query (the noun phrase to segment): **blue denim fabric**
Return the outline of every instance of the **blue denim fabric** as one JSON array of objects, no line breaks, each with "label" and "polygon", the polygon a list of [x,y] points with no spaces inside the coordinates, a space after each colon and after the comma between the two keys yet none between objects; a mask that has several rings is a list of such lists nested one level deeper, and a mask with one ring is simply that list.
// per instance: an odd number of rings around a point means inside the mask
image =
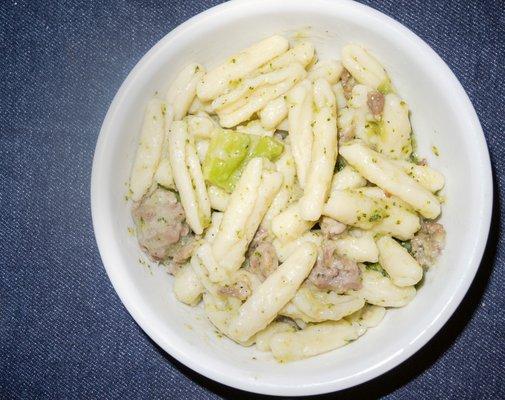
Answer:
[{"label": "blue denim fabric", "polygon": [[[89,190],[92,157],[99,129],[112,98],[127,74],[146,51],[176,25],[220,1],[199,0],[131,1],[39,1],[5,0],[0,3],[0,389],[1,399],[120,398],[171,398],[192,399],[237,398],[245,394],[210,381],[187,369],[162,351],[137,326],[121,304],[106,275],[97,250],[91,224]],[[504,95],[505,91],[505,3],[501,0],[490,1],[392,0],[364,2],[395,18],[425,39],[452,68],[469,94],[482,122],[494,165],[495,201],[493,225],[486,255],[472,288],[452,319],[433,340],[411,359],[378,379],[338,394],[339,398],[359,399],[381,397],[392,399],[504,399],[505,336],[505,243],[503,235],[505,216],[499,206],[505,199]]]}]

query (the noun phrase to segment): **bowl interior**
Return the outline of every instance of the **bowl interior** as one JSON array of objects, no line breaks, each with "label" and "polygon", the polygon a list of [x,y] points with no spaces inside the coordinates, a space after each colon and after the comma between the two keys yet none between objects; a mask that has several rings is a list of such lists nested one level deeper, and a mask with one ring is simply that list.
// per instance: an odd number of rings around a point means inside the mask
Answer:
[{"label": "bowl interior", "polygon": [[[491,193],[487,152],[479,124],[472,107],[456,79],[441,60],[419,39],[398,24],[369,8],[348,2],[306,1],[295,0],[288,3],[280,1],[231,2],[198,16],[168,35],[144,57],[122,86],[104,122],[95,157],[92,191],[93,213],[96,234],[103,260],[111,280],[127,308],[141,326],[159,345],[185,364],[210,377],[230,385],[257,392],[296,395],[325,392],[351,386],[375,376],[399,363],[425,343],[446,321],[465,293],[479,263],[488,230]],[[125,197],[129,175],[138,140],[145,104],[158,91],[163,92],[175,75],[186,64],[195,60],[211,67],[228,55],[276,32],[294,38],[308,36],[315,44],[320,58],[340,58],[339,49],[348,42],[361,43],[371,50],[385,66],[400,94],[409,104],[420,157],[426,157],[430,164],[444,173],[447,181],[442,221],[447,231],[446,249],[438,264],[427,273],[424,284],[412,303],[402,309],[390,310],[382,323],[351,344],[335,351],[300,362],[281,364],[274,362],[270,355],[251,348],[243,348],[217,335],[200,308],[191,308],[176,301],[171,288],[172,278],[162,269],[149,263],[139,250],[136,240],[127,230],[133,226]],[[433,155],[432,146],[439,148],[440,157]]]}]

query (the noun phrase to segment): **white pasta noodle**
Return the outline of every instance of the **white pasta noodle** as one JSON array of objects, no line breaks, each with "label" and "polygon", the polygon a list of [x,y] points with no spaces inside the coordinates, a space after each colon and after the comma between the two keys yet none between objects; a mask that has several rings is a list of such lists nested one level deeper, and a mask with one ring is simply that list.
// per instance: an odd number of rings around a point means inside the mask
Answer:
[{"label": "white pasta noodle", "polygon": [[271,227],[273,234],[283,242],[288,242],[300,236],[311,228],[316,223],[313,221],[307,221],[301,218],[298,201],[288,206],[284,211],[279,214],[272,220]]},{"label": "white pasta noodle", "polygon": [[173,178],[173,174],[169,159],[168,148],[168,137],[170,133],[170,129],[173,121],[174,113],[173,107],[168,103],[165,108],[164,119],[164,136],[161,154],[159,163],[154,176],[154,180],[159,184],[167,188],[175,189],[175,186]]},{"label": "white pasta noodle", "polygon": [[213,209],[224,212],[227,208],[228,204],[230,200],[230,196],[227,192],[220,188],[212,185],[208,187],[208,193],[211,206]]},{"label": "white pasta noodle", "polygon": [[231,83],[246,76],[257,68],[283,53],[288,49],[289,45],[288,41],[281,36],[275,35],[261,41],[231,57],[224,63],[220,65],[206,74],[197,86],[197,95],[202,100],[211,100],[226,92]]},{"label": "white pasta noodle", "polygon": [[346,166],[342,169],[334,174],[331,185],[331,192],[338,190],[353,189],[361,187],[366,185],[366,180],[355,170],[351,166]]},{"label": "white pasta noodle", "polygon": [[152,184],[153,178],[159,163],[161,155],[162,146],[165,134],[164,129],[164,121],[163,110],[166,106],[163,101],[156,99],[152,99],[147,105],[142,128],[139,145],[133,166],[130,179],[130,184],[131,196],[134,201],[139,201]]},{"label": "white pasta noodle", "polygon": [[273,71],[286,66],[293,63],[298,63],[305,67],[313,60],[315,50],[312,42],[304,41],[297,44],[290,49],[284,53],[278,56],[262,66],[257,72],[262,73]]},{"label": "white pasta noodle", "polygon": [[197,140],[195,144],[197,155],[200,162],[201,163],[203,163],[210,145],[210,141],[206,140]]},{"label": "white pasta noodle", "polygon": [[281,121],[277,127],[277,130],[282,131],[288,132],[289,130],[289,123],[288,118],[286,118],[282,121]]},{"label": "white pasta noodle", "polygon": [[254,120],[249,122],[245,125],[240,125],[235,129],[239,132],[260,136],[267,136],[271,137],[274,133],[274,129],[266,129],[262,124],[260,120]]},{"label": "white pasta noodle", "polygon": [[270,340],[272,336],[278,333],[289,332],[295,332],[295,327],[291,324],[283,322],[272,322],[263,330],[257,333],[255,338],[256,340],[256,347],[261,351],[270,351]]},{"label": "white pasta noodle", "polygon": [[231,248],[230,252],[223,256],[222,262],[226,269],[231,270],[237,270],[241,266],[245,259],[245,253],[267,210],[278,191],[282,182],[282,177],[280,173],[274,172],[263,171],[262,179],[258,191],[258,195],[253,209],[244,227],[239,241]]},{"label": "white pasta noodle", "polygon": [[382,65],[367,51],[361,46],[353,44],[350,44],[343,47],[342,52],[342,64],[358,82],[368,86],[374,89],[386,88],[390,86],[390,81]]},{"label": "white pasta noodle", "polygon": [[376,147],[378,152],[392,158],[409,158],[412,152],[412,147],[410,135],[411,131],[411,127],[409,117],[409,110],[408,105],[395,94],[390,93],[385,96],[384,110],[383,111],[381,131],[379,137],[376,143]]},{"label": "white pasta noodle", "polygon": [[288,116],[289,124],[289,135],[293,156],[296,164],[297,176],[301,187],[304,188],[310,164],[312,152],[313,135],[312,131],[313,111],[313,92],[311,83],[308,81],[304,81],[288,93],[287,98],[289,106],[289,112]]},{"label": "white pasta noodle", "polygon": [[273,335],[270,341],[270,347],[273,354],[276,359],[281,362],[293,361],[309,357],[330,351],[341,347],[358,338],[358,332],[355,327],[345,320],[341,320],[337,322],[331,321],[307,326],[305,329],[295,332],[286,332]]},{"label": "white pasta noodle", "polygon": [[323,79],[318,79],[314,84],[314,103],[316,107],[314,114],[313,140],[311,161],[304,189],[304,194],[300,201],[300,210],[302,218],[312,221],[318,220],[321,215],[323,207],[329,192],[337,155],[337,134],[335,97],[328,82]]},{"label": "white pasta noodle", "polygon": [[348,316],[345,319],[357,328],[359,336],[363,335],[367,330],[368,328],[372,328],[378,325],[383,319],[387,310],[383,307],[374,305],[366,304],[363,308]]},{"label": "white pasta noodle", "polygon": [[328,83],[333,84],[337,82],[340,78],[343,69],[342,62],[335,60],[324,60],[316,63],[308,73],[308,80],[315,81],[319,79],[325,79]]},{"label": "white pasta noodle", "polygon": [[360,192],[369,197],[380,199],[384,205],[386,216],[371,228],[372,232],[385,235],[389,235],[401,240],[410,240],[420,228],[420,219],[412,208],[407,204],[397,197],[391,195],[387,196],[383,190],[378,187],[368,187],[359,188]]},{"label": "white pasta noodle", "polygon": [[286,101],[283,96],[281,96],[271,101],[266,104],[266,105],[263,109],[259,111],[258,115],[261,121],[261,123],[265,129],[273,129],[279,125],[288,115],[288,107]]},{"label": "white pasta noodle", "polygon": [[174,120],[181,120],[187,113],[195,97],[197,84],[201,79],[204,76],[205,70],[203,66],[196,63],[192,63],[185,67],[178,75],[170,86],[165,98],[167,102],[173,106],[174,110]]},{"label": "white pasta noodle", "polygon": [[347,105],[347,101],[345,97],[344,90],[341,82],[337,82],[336,84],[332,85],[332,89],[335,95],[336,99],[337,109],[342,109],[346,107]]},{"label": "white pasta noodle", "polygon": [[194,306],[194,305],[198,304],[205,289],[198,278],[198,277],[189,264],[187,264],[181,268],[181,270],[175,275],[173,287],[174,293],[178,300],[186,304]]},{"label": "white pasta noodle", "polygon": [[[176,121],[172,124],[172,128],[169,137],[169,156],[170,162],[174,176],[174,181],[180,195],[182,205],[185,211],[187,221],[192,230],[197,234],[202,234],[205,226],[210,220],[206,220],[205,216],[210,214],[210,207],[207,214],[207,204],[198,205],[198,199],[202,196],[202,192],[197,195],[192,185],[197,183],[193,181],[192,177],[196,179],[201,185],[203,182],[203,177],[197,175],[195,160],[190,160],[191,164],[191,172],[188,170],[186,144],[188,140],[187,123],[183,121]],[[199,165],[197,158],[196,163]],[[194,154],[195,159],[197,154]]]},{"label": "white pasta noodle", "polygon": [[[219,331],[230,337],[229,332],[229,327],[237,313],[240,306],[241,302],[238,298],[231,297],[223,298],[205,293],[203,296],[204,307],[205,313],[210,321]],[[255,340],[249,341],[239,341],[234,338],[232,338],[242,345],[249,346],[253,344]]]},{"label": "white pasta noodle", "polygon": [[361,266],[362,276],[362,288],[355,292],[359,296],[363,297],[366,302],[372,304],[384,307],[402,307],[409,303],[415,296],[416,290],[414,286],[399,287],[394,285],[392,281],[381,273]]},{"label": "white pasta noodle", "polygon": [[322,236],[320,232],[314,231],[309,231],[300,236],[294,240],[286,243],[284,243],[278,239],[275,239],[273,242],[276,252],[278,259],[282,262],[286,260],[301,244],[309,242],[314,244],[320,248],[322,241]]},{"label": "white pasta noodle", "polygon": [[379,250],[379,262],[389,275],[394,285],[402,287],[415,285],[422,279],[423,273],[423,269],[414,258],[410,255],[408,251],[395,240],[387,236],[383,236],[377,240],[377,246]]},{"label": "white pasta noodle", "polygon": [[209,272],[196,252],[192,256],[189,264],[197,278],[205,289],[205,291],[215,297],[218,296],[218,288],[216,284],[212,282],[209,278]]},{"label": "white pasta noodle", "polygon": [[187,117],[188,131],[195,139],[210,139],[217,128],[217,124],[206,114],[200,114],[198,115],[191,115]]},{"label": "white pasta noodle", "polygon": [[364,145],[358,142],[340,147],[340,153],[345,159],[352,166],[364,177],[369,181],[375,184],[391,194],[395,195],[409,204],[422,215],[427,218],[436,218],[440,213],[441,209],[440,204],[436,197],[407,174],[399,167],[389,160],[380,154],[368,148]]},{"label": "white pasta noodle", "polygon": [[428,190],[432,192],[436,192],[444,187],[445,182],[445,178],[441,173],[430,167],[425,165],[418,165],[407,161],[401,160],[395,160],[394,163],[398,166],[411,177],[421,185]]},{"label": "white pasta noodle", "polygon": [[285,144],[284,152],[275,163],[277,171],[282,174],[282,184],[281,188],[273,200],[263,219],[262,224],[266,229],[270,229],[272,219],[282,212],[286,207],[289,201],[295,180],[296,171],[293,157],[289,146]]},{"label": "white pasta noodle", "polygon": [[204,179],[199,159],[197,155],[195,146],[191,136],[186,145],[186,162],[198,204],[199,216],[204,226],[208,226],[210,222],[211,211],[210,204]]},{"label": "white pasta noodle", "polygon": [[339,255],[345,256],[357,262],[378,262],[379,251],[371,233],[357,230],[353,230],[347,235],[341,238],[336,239],[335,242],[336,250]]},{"label": "white pasta noodle", "polygon": [[222,220],[224,214],[221,212],[213,212],[211,216],[211,223],[210,225],[205,232],[205,234],[204,238],[207,243],[212,244],[221,224]]},{"label": "white pasta noodle", "polygon": [[237,86],[226,93],[216,98],[212,103],[214,109],[219,112],[224,109],[225,113],[228,108],[236,109],[233,105],[237,102],[240,104],[244,104],[254,90],[265,86],[277,84],[289,79],[293,79],[295,73],[304,68],[299,64],[290,64],[280,69],[255,76],[244,80],[237,84]]},{"label": "white pasta noodle", "polygon": [[309,319],[300,318],[306,322],[322,322],[328,320],[338,321],[344,317],[351,314],[360,309],[364,306],[364,301],[361,297],[351,294],[338,294],[333,291],[324,291],[303,285],[292,299],[293,304]]},{"label": "white pasta noodle", "polygon": [[195,115],[201,112],[204,112],[208,114],[214,114],[214,109],[213,111],[211,101],[201,101],[198,97],[194,97],[194,99],[189,108],[188,113],[188,114]]},{"label": "white pasta noodle", "polygon": [[258,196],[258,192],[261,181],[263,162],[262,158],[254,158],[248,164],[244,170],[240,179],[231,197],[221,223],[221,226],[214,240],[213,247],[213,252],[217,260],[223,260],[233,245],[237,244],[242,236],[244,235],[244,231],[247,221],[253,210]]},{"label": "white pasta noodle", "polygon": [[300,64],[293,64],[286,68],[286,78],[278,83],[262,86],[248,94],[245,102],[238,101],[225,108],[218,112],[220,122],[223,127],[233,127],[244,121],[248,120],[254,113],[259,111],[263,108],[272,100],[284,94],[306,76],[306,72]]},{"label": "white pasta noodle", "polygon": [[375,225],[378,221],[387,215],[384,209],[384,204],[381,200],[369,197],[364,194],[358,189],[350,189],[346,190],[336,190],[332,192],[327,202],[323,208],[323,215],[328,216],[347,225],[351,225],[363,229],[369,229]]},{"label": "white pasta noodle", "polygon": [[261,284],[252,295],[240,308],[237,316],[232,323],[230,330],[230,334],[233,338],[243,341],[248,339],[256,333],[263,329],[274,319],[277,314],[294,295],[299,287],[310,271],[317,257],[317,249],[312,243],[306,243],[302,245]]},{"label": "white pasta noodle", "polygon": [[214,256],[211,244],[207,243],[203,243],[196,251],[195,255],[196,254],[201,264],[207,272],[208,279],[212,282],[222,282],[226,280],[228,276],[226,269],[222,268],[220,264],[221,260],[218,261]]}]

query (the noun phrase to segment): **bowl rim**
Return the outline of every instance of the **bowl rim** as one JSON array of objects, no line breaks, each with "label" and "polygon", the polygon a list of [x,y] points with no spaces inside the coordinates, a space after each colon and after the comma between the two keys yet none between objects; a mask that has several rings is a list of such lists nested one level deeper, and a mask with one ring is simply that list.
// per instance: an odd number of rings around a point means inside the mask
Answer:
[{"label": "bowl rim", "polygon": [[[493,186],[490,157],[482,127],[475,110],[466,92],[453,72],[434,50],[416,34],[396,20],[368,6],[349,0],[334,2],[330,0],[316,0],[309,4],[302,0],[291,0],[288,4],[282,0],[235,0],[212,7],[194,16],[178,26],[157,42],[141,59],[129,73],[116,94],[107,112],[98,137],[93,160],[91,179],[91,211],[94,231],[97,244],[104,267],[115,290],[127,310],[139,326],[166,352],[183,364],[202,375],[225,385],[250,392],[272,395],[283,395],[296,396],[322,394],[345,389],[366,382],[383,374],[404,362],[431,340],[450,318],[466,294],[476,274],[483,256],[488,237],[491,221],[493,198]],[[340,380],[313,384],[295,385],[291,387],[271,384],[265,385],[259,380],[253,382],[243,377],[235,377],[223,370],[217,370],[198,361],[198,352],[194,350],[176,335],[153,327],[151,314],[140,309],[132,298],[136,288],[121,278],[120,270],[112,267],[120,261],[118,253],[120,249],[116,242],[111,245],[112,229],[108,224],[106,208],[102,206],[107,200],[106,191],[101,190],[104,184],[103,167],[106,158],[107,136],[113,122],[134,80],[153,57],[169,43],[185,33],[188,28],[222,12],[240,8],[246,5],[281,3],[287,7],[295,4],[313,6],[313,2],[330,7],[346,7],[379,19],[397,30],[409,40],[414,42],[435,63],[439,71],[450,78],[451,83],[459,98],[465,115],[475,133],[476,154],[480,155],[479,176],[483,177],[480,216],[474,228],[478,238],[471,258],[467,264],[466,276],[429,326],[414,339],[404,351],[398,352],[385,362],[374,365],[362,373]]]}]

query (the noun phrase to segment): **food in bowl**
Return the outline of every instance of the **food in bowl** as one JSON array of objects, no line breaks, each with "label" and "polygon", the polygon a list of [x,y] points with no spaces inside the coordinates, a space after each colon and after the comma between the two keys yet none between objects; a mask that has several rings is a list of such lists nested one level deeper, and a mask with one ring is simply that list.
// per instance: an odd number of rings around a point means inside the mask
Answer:
[{"label": "food in bowl", "polygon": [[244,347],[255,344],[261,350],[270,351],[279,362],[294,361],[335,349],[355,340],[380,322],[388,307],[403,307],[412,300],[426,268],[434,265],[445,244],[445,229],[436,221],[441,212],[442,198],[437,194],[444,186],[444,177],[415,154],[407,103],[397,94],[389,75],[369,50],[353,43],[343,47],[340,60],[318,60],[313,44],[306,40],[290,41],[277,35],[258,42],[208,71],[196,62],[181,71],[163,98],[153,98],[147,105],[141,136],[130,179],[132,211],[140,247],[152,260],[166,265],[174,276],[174,293],[181,302],[194,306],[202,303],[210,322],[222,333]]}]

